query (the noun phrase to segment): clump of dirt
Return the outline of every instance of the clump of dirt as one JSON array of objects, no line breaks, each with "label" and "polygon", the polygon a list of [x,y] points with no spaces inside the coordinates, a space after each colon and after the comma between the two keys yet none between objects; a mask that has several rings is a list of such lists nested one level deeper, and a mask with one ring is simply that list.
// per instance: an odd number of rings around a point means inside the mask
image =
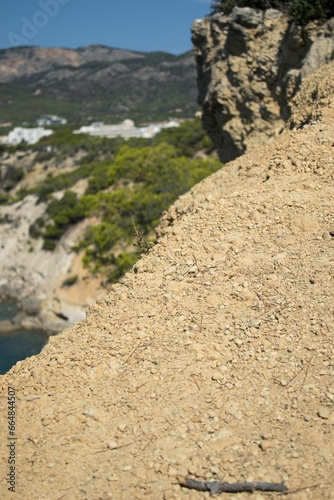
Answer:
[{"label": "clump of dirt", "polygon": [[[44,499],[207,499],[209,494],[182,489],[177,483],[178,474],[204,480],[285,482],[296,500],[333,499],[334,353],[333,335],[334,325],[333,296],[334,256],[333,187],[334,67],[333,63],[304,83],[300,100],[296,99],[294,129],[287,128],[272,145],[250,151],[186,193],[163,217],[158,244],[136,264],[132,272],[90,308],[86,319],[51,340],[40,355],[17,364],[1,381],[2,422],[6,421],[7,386],[14,387],[17,399],[17,491],[19,498]],[[313,107],[312,96],[321,84],[325,99],[320,106],[322,118],[304,124],[303,98]],[[276,498],[276,493],[252,495],[255,500]],[[11,498],[5,479],[1,484],[3,498]],[[1,457],[7,457],[6,439],[1,440]],[[9,465],[4,460],[2,469],[4,478]],[[246,492],[232,498],[249,499]]]}]

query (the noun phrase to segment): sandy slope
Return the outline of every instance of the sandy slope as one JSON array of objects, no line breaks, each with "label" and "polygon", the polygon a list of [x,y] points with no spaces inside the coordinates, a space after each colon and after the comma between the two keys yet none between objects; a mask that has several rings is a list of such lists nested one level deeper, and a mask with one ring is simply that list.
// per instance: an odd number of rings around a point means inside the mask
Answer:
[{"label": "sandy slope", "polygon": [[[160,242],[110,294],[102,296],[88,312],[87,319],[52,339],[40,355],[19,363],[2,379],[1,422],[5,424],[7,385],[15,387],[17,396],[17,499],[204,499],[210,495],[182,489],[175,483],[178,473],[202,479],[285,481],[291,490],[317,485],[290,495],[290,499],[334,499],[334,439],[334,355],[333,332],[334,222],[333,218],[334,106],[334,65],[330,65],[304,83],[293,117],[294,130],[287,129],[274,144],[248,153],[201,183],[179,200],[163,218]],[[275,494],[255,493],[251,499],[276,498]],[[6,440],[1,441],[1,457],[7,457]],[[3,498],[13,498],[2,480]],[[4,460],[0,463],[2,478],[9,468]],[[244,492],[232,498],[248,499]]]}]

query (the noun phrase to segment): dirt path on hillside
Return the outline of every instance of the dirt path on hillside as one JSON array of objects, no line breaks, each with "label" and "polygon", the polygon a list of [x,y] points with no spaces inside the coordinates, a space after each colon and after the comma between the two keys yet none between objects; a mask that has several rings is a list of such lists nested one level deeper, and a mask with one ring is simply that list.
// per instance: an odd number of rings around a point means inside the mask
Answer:
[{"label": "dirt path on hillside", "polygon": [[[288,496],[295,500],[334,499],[334,457],[334,318],[333,295],[334,259],[333,178],[334,146],[334,65],[328,66],[304,84],[293,116],[295,130],[286,130],[274,144],[250,152],[201,183],[177,202],[163,218],[160,241],[110,293],[101,297],[89,311],[86,319],[51,340],[40,355],[17,364],[2,380],[1,415],[5,438],[7,386],[15,387],[17,411],[17,499],[109,499],[200,500],[210,495],[183,489],[176,483],[178,474],[204,480],[285,482],[290,490],[302,489]],[[1,440],[1,477],[8,473],[6,439]],[[252,500],[279,498],[275,494],[253,493]],[[2,498],[14,498],[2,479]],[[246,492],[232,496],[239,500],[250,498]],[[316,89],[318,102],[312,98]]]}]

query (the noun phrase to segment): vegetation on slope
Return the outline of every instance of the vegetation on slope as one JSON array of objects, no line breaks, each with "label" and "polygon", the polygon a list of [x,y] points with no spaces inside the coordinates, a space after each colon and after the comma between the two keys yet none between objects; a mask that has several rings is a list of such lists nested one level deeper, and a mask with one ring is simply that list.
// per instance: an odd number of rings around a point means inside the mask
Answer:
[{"label": "vegetation on slope", "polygon": [[[86,154],[79,160],[75,169],[69,172],[52,177],[47,177],[45,181],[32,189],[19,192],[20,198],[32,193],[38,195],[38,201],[48,202],[46,213],[31,224],[30,233],[31,238],[43,238],[43,249],[52,251],[61,237],[72,225],[86,218],[94,219],[97,223],[91,225],[75,250],[84,250],[84,264],[94,273],[99,273],[109,282],[117,281],[135,262],[139,253],[145,252],[153,244],[154,234],[153,229],[157,226],[161,215],[179,196],[187,191],[195,184],[221,167],[221,163],[212,157],[213,145],[203,130],[200,121],[192,120],[185,123],[178,128],[166,129],[152,139],[105,139],[69,134],[67,129],[59,130],[52,136],[44,138],[34,147],[40,155],[48,152],[37,150],[52,145],[52,155],[61,163],[65,156],[81,150]],[[71,188],[82,178],[87,178],[87,187],[85,193],[79,197]],[[52,195],[58,191],[65,191],[61,197]],[[198,155],[199,151],[206,154]]]},{"label": "vegetation on slope", "polygon": [[[131,118],[138,124],[153,121],[166,120],[171,116],[192,117],[197,110],[196,99],[197,92],[196,81],[195,62],[189,52],[178,56],[160,52],[142,53],[141,57],[125,58],[121,60],[109,60],[105,53],[96,53],[97,60],[90,60],[78,66],[65,65],[54,55],[53,65],[46,71],[39,57],[32,50],[25,58],[30,67],[30,72],[13,76],[9,81],[4,80],[0,82],[1,121],[10,122],[14,125],[21,125],[23,121],[32,124],[44,113],[62,115],[70,122],[84,124],[88,121],[105,121],[117,123],[126,118]],[[11,57],[21,57],[25,49],[18,47],[12,56],[13,49],[1,50],[0,54],[8,66]],[[107,57],[107,60],[99,60],[100,57]]]},{"label": "vegetation on slope", "polygon": [[261,9],[273,8],[286,11],[294,22],[300,25],[306,25],[309,21],[319,19],[324,20],[334,16],[334,4],[332,0],[214,0],[211,6],[214,11],[221,11],[227,14],[230,13],[235,6],[242,7],[249,7]]}]

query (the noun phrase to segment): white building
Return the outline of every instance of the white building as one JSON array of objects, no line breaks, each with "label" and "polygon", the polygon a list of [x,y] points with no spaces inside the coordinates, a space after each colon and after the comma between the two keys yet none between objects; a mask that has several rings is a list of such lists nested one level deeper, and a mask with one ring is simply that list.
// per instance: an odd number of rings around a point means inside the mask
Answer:
[{"label": "white building", "polygon": [[74,131],[74,133],[85,133],[94,136],[112,138],[121,137],[127,139],[133,137],[139,137],[139,129],[135,127],[134,121],[127,119],[122,122],[122,123],[114,125],[106,125],[102,122],[96,122],[89,126],[83,126],[78,130]]},{"label": "white building", "polygon": [[102,122],[97,122],[87,126],[83,126],[78,130],[74,131],[74,133],[85,133],[94,136],[112,138],[121,137],[127,139],[132,137],[151,138],[160,132],[163,128],[178,127],[179,123],[175,121],[172,121],[161,123],[152,124],[146,127],[137,128],[132,120],[126,119],[122,123],[114,125],[106,125]]},{"label": "white building", "polygon": [[158,134],[162,129],[175,127],[179,127],[181,125],[177,122],[172,120],[168,122],[159,123],[155,123],[151,124],[146,127],[143,127],[139,128],[140,133],[140,137],[147,138],[151,138]]},{"label": "white building", "polygon": [[23,141],[30,145],[37,143],[42,137],[46,136],[50,136],[54,132],[51,130],[45,129],[41,127],[35,128],[28,128],[16,127],[9,133],[6,142],[11,145],[18,145]]}]

